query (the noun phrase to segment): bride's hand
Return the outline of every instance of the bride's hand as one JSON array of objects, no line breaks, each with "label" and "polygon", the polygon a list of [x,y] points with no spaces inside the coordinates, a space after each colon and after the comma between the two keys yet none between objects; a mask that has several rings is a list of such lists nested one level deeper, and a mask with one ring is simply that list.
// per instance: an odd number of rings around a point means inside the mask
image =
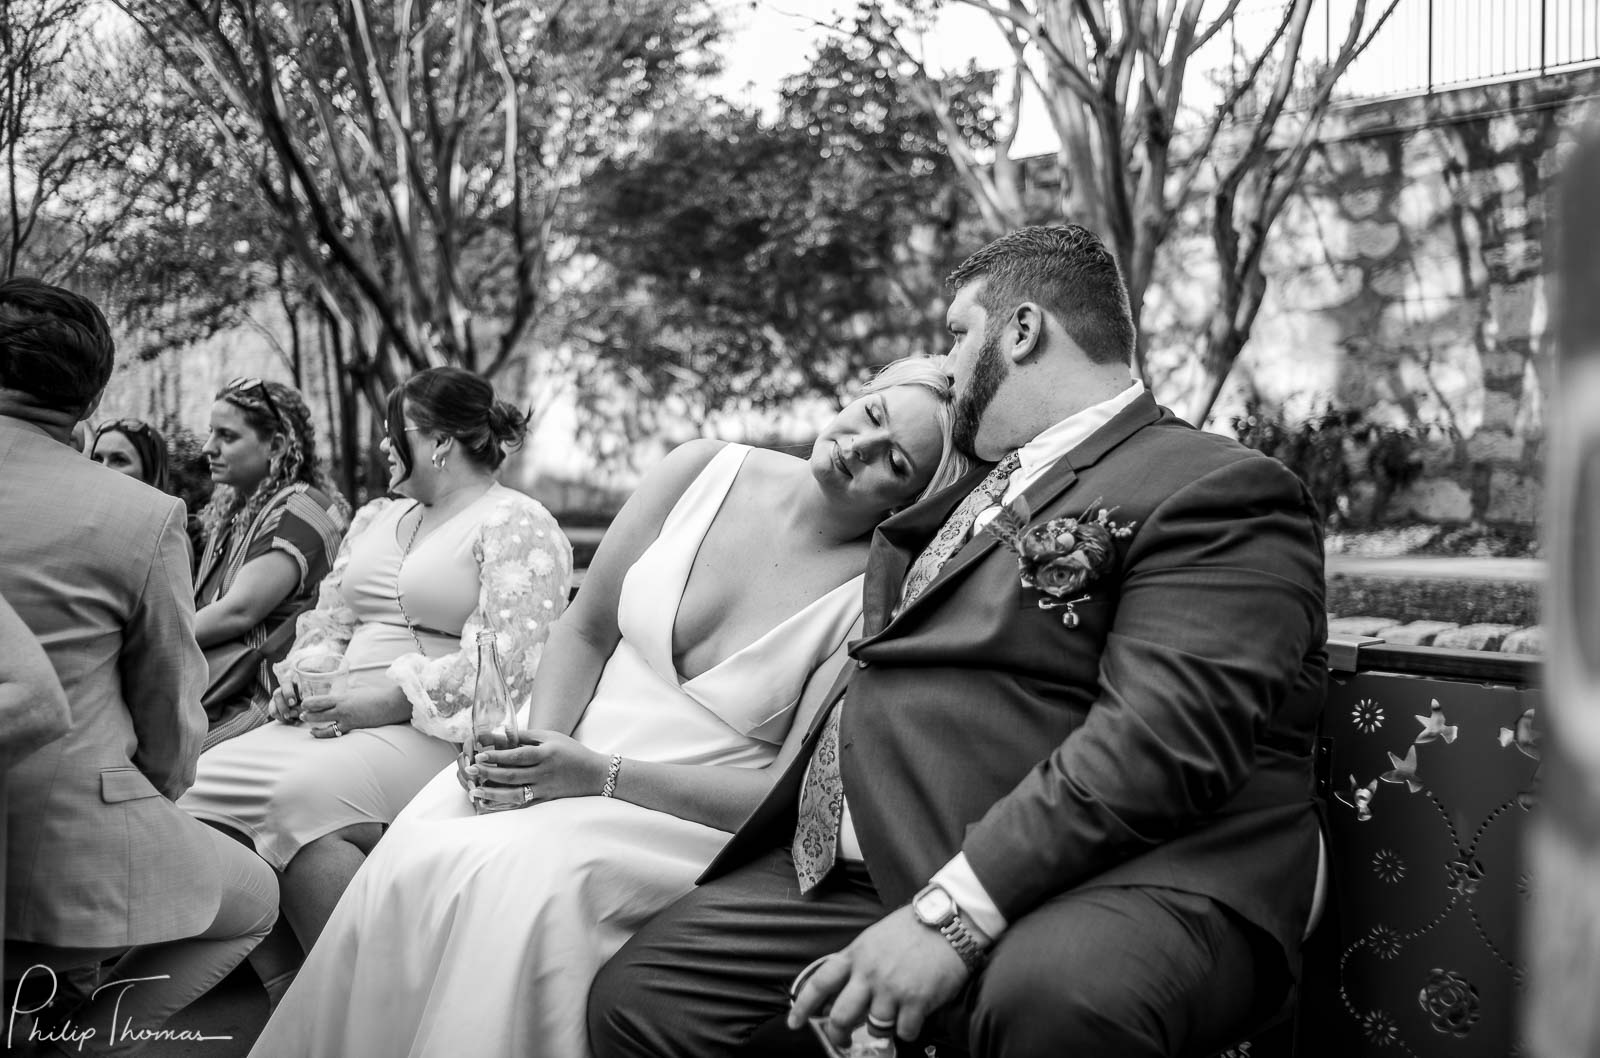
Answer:
[{"label": "bride's hand", "polygon": [[512,800],[521,803],[537,803],[570,797],[599,795],[604,786],[610,759],[567,736],[551,731],[521,732],[520,740],[523,744],[510,749],[481,751],[464,771],[468,779],[479,784],[494,784],[478,787],[481,794],[496,789],[517,795]]}]

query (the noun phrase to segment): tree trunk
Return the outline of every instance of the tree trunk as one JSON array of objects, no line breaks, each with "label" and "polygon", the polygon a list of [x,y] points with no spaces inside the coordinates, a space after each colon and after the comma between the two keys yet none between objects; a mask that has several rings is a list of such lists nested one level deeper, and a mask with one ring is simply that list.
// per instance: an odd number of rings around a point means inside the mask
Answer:
[{"label": "tree trunk", "polygon": [[1201,378],[1197,396],[1190,410],[1189,419],[1196,426],[1204,427],[1227,381],[1233,366],[1241,352],[1247,337],[1226,318],[1224,309],[1219,308],[1214,315],[1201,357],[1200,370]]},{"label": "tree trunk", "polygon": [[298,309],[290,295],[284,259],[280,255],[276,262],[276,285],[278,297],[290,332],[290,366],[294,387],[304,392],[305,384],[303,365],[303,353]]},{"label": "tree trunk", "polygon": [[327,413],[327,451],[330,473],[334,473],[343,432],[341,425],[334,351],[332,338],[333,326],[324,313],[318,311],[316,315],[323,398]]},{"label": "tree trunk", "polygon": [[351,372],[348,367],[343,325],[335,312],[319,301],[318,307],[329,335],[328,348],[331,353],[330,372],[334,383],[330,396],[330,403],[337,403],[339,434],[338,482],[341,489],[353,505],[360,502],[358,470],[360,455],[357,415],[358,411]]}]

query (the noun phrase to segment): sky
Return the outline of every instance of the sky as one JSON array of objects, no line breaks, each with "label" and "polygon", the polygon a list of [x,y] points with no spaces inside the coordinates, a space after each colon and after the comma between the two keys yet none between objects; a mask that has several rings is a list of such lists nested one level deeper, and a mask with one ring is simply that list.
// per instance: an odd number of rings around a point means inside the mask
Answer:
[{"label": "sky", "polygon": [[816,25],[852,11],[856,0],[719,0],[730,39],[723,53],[726,68],[718,87],[729,97],[767,107],[776,99],[781,80],[804,69],[817,43],[827,31]]},{"label": "sky", "polygon": [[[1467,82],[1504,71],[1537,68],[1540,52],[1536,0],[1512,0],[1502,11],[1513,22],[1512,31],[1504,31],[1489,0],[1449,0],[1462,19],[1434,26],[1426,20],[1427,0],[1404,0],[1368,52],[1358,58],[1341,80],[1341,86],[1365,97],[1419,91],[1426,71],[1431,69],[1441,85]],[[723,51],[726,69],[717,87],[724,95],[771,112],[783,78],[803,71],[831,21],[853,14],[859,0],[718,0],[729,30]],[[1012,60],[1009,48],[987,13],[949,1],[921,41],[924,62],[938,75],[972,63],[991,68],[1008,68]],[[1553,61],[1594,54],[1600,29],[1574,22],[1570,10],[1552,4],[1553,20],[1546,34]],[[1025,100],[1019,136],[1012,153],[1020,157],[1054,151],[1056,140],[1040,99],[1031,90]],[[1332,21],[1314,17],[1308,25],[1304,56],[1315,57],[1343,34],[1333,32],[1348,15],[1352,0],[1329,0]],[[1283,0],[1248,0],[1240,9],[1238,39],[1244,43],[1252,33],[1265,35],[1277,23]],[[1423,65],[1421,44],[1432,31],[1439,68]],[[1219,57],[1227,58],[1226,38],[1218,37]],[[1378,4],[1368,12],[1369,26],[1376,21]],[[1204,75],[1191,66],[1191,77],[1203,82]],[[1598,0],[1576,0],[1578,7],[1595,4]]]},{"label": "sky", "polygon": [[[728,43],[724,50],[725,70],[717,87],[725,96],[769,110],[775,105],[782,79],[805,70],[818,44],[829,32],[825,24],[855,11],[859,0],[720,0],[728,30]],[[1006,45],[985,14],[959,5],[947,5],[922,43],[925,50],[924,60],[936,74],[964,66],[973,59],[987,66],[1008,65],[1011,57]],[[1040,108],[1025,107],[1016,154],[1025,155],[1054,150],[1049,124]]]}]

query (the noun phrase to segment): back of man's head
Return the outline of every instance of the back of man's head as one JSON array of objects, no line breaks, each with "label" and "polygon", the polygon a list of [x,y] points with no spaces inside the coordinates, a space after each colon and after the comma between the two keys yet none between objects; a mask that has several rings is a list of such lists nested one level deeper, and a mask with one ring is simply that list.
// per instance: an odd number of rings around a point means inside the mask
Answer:
[{"label": "back of man's head", "polygon": [[104,316],[91,300],[61,288],[31,278],[13,278],[0,282],[0,388],[21,392],[43,407],[79,416],[93,405],[110,378],[114,361],[114,342]]},{"label": "back of man's head", "polygon": [[1126,287],[1114,258],[1096,234],[1078,225],[1054,225],[1022,228],[996,239],[965,260],[946,280],[953,292],[981,279],[985,283],[977,301],[985,309],[991,326],[1000,325],[1022,302],[1035,301],[1056,319],[1093,363],[1131,363],[1134,347],[1134,329]]}]

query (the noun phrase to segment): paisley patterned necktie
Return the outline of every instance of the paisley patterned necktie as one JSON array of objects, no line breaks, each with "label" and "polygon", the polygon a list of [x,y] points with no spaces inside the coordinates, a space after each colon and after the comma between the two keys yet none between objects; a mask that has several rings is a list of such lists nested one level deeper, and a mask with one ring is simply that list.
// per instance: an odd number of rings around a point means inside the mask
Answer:
[{"label": "paisley patterned necktie", "polygon": [[[831,712],[806,770],[799,801],[797,825],[792,847],[794,864],[801,893],[809,892],[834,866],[844,798],[839,752],[840,719],[845,700],[842,696]],[[921,594],[952,555],[964,544],[979,513],[998,502],[1020,461],[1015,450],[1002,459],[950,515],[938,533],[917,559],[905,579],[899,608],[903,609]]]}]

